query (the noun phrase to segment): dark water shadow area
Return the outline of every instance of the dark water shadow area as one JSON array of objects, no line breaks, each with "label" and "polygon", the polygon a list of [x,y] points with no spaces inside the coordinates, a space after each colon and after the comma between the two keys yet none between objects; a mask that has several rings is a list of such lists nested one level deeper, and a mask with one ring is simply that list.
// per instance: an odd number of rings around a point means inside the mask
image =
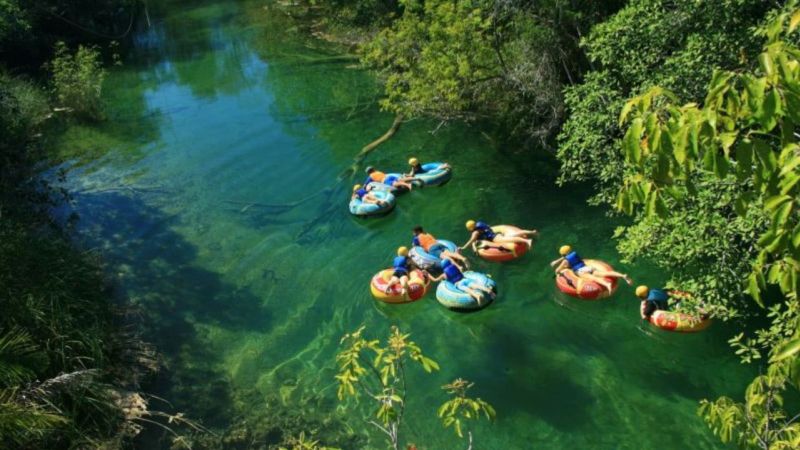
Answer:
[{"label": "dark water shadow area", "polygon": [[[83,230],[88,246],[101,249],[121,280],[122,294],[129,299],[140,315],[148,336],[166,358],[165,371],[159,376],[156,395],[166,395],[177,409],[186,412],[209,426],[226,426],[233,411],[230,381],[225,373],[217,369],[222,359],[203,331],[207,325],[230,330],[264,330],[272,326],[271,316],[258,297],[247,289],[226,283],[219,274],[195,266],[198,248],[173,229],[180,221],[178,216],[166,214],[139,198],[118,193],[80,194],[74,200],[77,212],[91,211],[91,226]],[[269,281],[275,283],[281,281],[273,276]]]}]

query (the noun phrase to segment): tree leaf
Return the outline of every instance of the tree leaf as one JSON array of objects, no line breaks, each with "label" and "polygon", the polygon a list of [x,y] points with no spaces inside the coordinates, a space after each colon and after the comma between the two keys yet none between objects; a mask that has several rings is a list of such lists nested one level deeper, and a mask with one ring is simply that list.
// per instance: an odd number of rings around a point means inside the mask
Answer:
[{"label": "tree leaf", "polygon": [[774,356],[772,357],[771,362],[777,362],[783,360],[792,356],[799,352],[800,352],[800,338],[796,338],[783,344]]}]

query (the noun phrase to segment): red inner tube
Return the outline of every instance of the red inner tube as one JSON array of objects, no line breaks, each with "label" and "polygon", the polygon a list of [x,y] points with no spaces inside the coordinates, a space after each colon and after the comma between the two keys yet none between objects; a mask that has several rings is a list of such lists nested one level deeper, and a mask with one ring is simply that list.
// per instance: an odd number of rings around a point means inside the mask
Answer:
[{"label": "red inner tube", "polygon": [[[609,291],[595,281],[580,278],[572,270],[568,269],[556,274],[556,285],[559,290],[567,295],[586,300],[595,300],[607,297],[614,293],[618,285],[618,279],[611,277],[603,278],[611,283],[611,290]],[[612,267],[603,261],[587,259],[583,262],[599,270],[608,271],[613,271]]]}]

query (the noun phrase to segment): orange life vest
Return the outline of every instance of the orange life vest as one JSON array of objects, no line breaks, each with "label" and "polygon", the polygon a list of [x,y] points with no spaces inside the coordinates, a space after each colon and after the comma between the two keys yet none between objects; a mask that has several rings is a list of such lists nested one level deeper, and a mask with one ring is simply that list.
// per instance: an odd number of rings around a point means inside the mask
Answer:
[{"label": "orange life vest", "polygon": [[433,245],[437,242],[436,238],[432,235],[427,233],[422,233],[417,236],[418,241],[425,251],[428,251],[432,245]]},{"label": "orange life vest", "polygon": [[383,172],[379,171],[375,170],[377,171],[373,171],[370,175],[370,178],[374,181],[380,183],[384,181],[387,175]]}]

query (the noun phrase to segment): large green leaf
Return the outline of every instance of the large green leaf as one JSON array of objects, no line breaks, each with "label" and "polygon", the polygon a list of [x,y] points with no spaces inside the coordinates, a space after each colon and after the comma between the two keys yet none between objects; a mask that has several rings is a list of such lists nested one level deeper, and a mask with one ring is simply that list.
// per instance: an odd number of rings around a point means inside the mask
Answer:
[{"label": "large green leaf", "polygon": [[776,353],[771,359],[772,362],[777,362],[793,356],[799,352],[800,352],[800,338],[796,338],[789,341],[780,346],[780,347]]}]

